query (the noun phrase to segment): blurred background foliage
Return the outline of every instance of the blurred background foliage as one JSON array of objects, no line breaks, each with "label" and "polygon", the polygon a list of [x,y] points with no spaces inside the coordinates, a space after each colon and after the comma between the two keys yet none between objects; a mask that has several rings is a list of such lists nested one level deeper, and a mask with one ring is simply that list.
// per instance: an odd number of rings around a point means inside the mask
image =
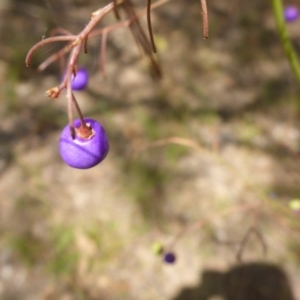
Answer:
[{"label": "blurred background foliage", "polygon": [[[76,95],[85,115],[98,119],[107,130],[111,147],[108,158],[96,168],[85,171],[70,169],[60,160],[57,144],[60,132],[67,122],[66,106],[64,94],[54,101],[43,96],[47,89],[59,83],[61,71],[57,62],[41,73],[36,72],[37,65],[61,47],[55,44],[41,49],[34,55],[32,66],[27,68],[24,62],[28,50],[35,43],[48,36],[51,29],[60,26],[76,34],[87,24],[91,12],[108,3],[104,1],[82,0],[9,0],[0,2],[0,116],[0,299],[164,299],[207,300],[216,295],[224,299],[291,299],[300,297],[299,280],[299,212],[289,206],[291,200],[298,201],[300,190],[299,143],[299,88],[281,46],[270,1],[208,1],[210,38],[203,41],[200,1],[170,1],[151,13],[163,78],[158,82],[149,75],[146,59],[142,58],[127,28],[109,34],[106,65],[108,78],[103,81],[99,69],[100,40],[96,37],[89,40],[89,53],[81,55],[79,63],[89,69],[91,77],[88,89]],[[151,244],[159,240],[164,247],[177,253],[178,261],[174,266],[166,266],[151,251]],[[251,236],[243,254],[243,262],[236,262],[236,255],[249,228],[255,228],[261,235],[268,250],[267,256],[262,256],[262,241]],[[288,25],[288,30],[298,55],[300,47],[299,21]],[[257,273],[269,279],[264,287],[253,279]],[[112,13],[98,27],[116,22]],[[275,296],[271,292],[277,282],[283,282]],[[136,2],[137,7],[142,8],[146,3]],[[256,294],[247,293],[249,286]],[[237,291],[239,285],[244,298]],[[261,298],[264,292],[270,298]],[[185,229],[185,234],[176,236]]]}]

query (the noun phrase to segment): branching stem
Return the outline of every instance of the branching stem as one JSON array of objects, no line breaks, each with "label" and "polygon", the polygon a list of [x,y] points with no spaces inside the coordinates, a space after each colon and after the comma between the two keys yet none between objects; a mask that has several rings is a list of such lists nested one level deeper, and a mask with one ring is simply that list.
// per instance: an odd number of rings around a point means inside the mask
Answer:
[{"label": "branching stem", "polygon": [[[130,27],[137,44],[150,59],[152,75],[159,78],[161,75],[160,68],[153,53],[156,52],[156,48],[153,35],[151,19],[151,10],[157,8],[170,0],[159,0],[153,4],[148,0],[146,8],[137,13],[131,0],[112,0],[112,2],[101,8],[93,12],[90,17],[90,21],[78,35],[74,35],[70,32],[62,28],[57,28],[51,31],[49,37],[37,43],[29,50],[25,60],[26,65],[29,66],[33,55],[36,51],[47,44],[59,42],[67,42],[67,44],[39,65],[38,70],[42,71],[55,61],[59,60],[62,66],[65,66],[65,56],[70,52],[68,61],[64,77],[61,83],[57,86],[49,89],[45,94],[51,98],[57,98],[60,94],[62,90],[66,88],[66,95],[68,103],[68,112],[72,138],[76,137],[73,122],[73,112],[72,108],[74,104],[81,121],[81,127],[86,127],[80,108],[73,94],[71,85],[72,75],[76,76],[76,65],[81,49],[87,54],[87,43],[89,37],[102,35],[100,64],[102,76],[105,77],[105,63],[107,40],[107,36],[109,32],[122,27]],[[114,11],[116,18],[120,19],[118,7],[123,9],[128,19],[126,20],[99,30],[94,29],[108,12]],[[208,36],[206,0],[201,0],[202,12],[203,12],[204,36]],[[146,13],[150,41],[144,32],[138,18]]]},{"label": "branching stem", "polygon": [[290,64],[296,78],[300,86],[300,65],[298,56],[290,38],[288,32],[283,12],[283,7],[282,0],[271,0],[272,5],[277,27],[281,41],[282,44],[285,52]]},{"label": "branching stem", "polygon": [[51,37],[43,40],[34,45],[29,51],[26,57],[25,62],[26,66],[30,66],[31,59],[34,52],[41,47],[47,44],[56,42],[75,41],[76,37],[77,36],[54,36],[56,37]]}]

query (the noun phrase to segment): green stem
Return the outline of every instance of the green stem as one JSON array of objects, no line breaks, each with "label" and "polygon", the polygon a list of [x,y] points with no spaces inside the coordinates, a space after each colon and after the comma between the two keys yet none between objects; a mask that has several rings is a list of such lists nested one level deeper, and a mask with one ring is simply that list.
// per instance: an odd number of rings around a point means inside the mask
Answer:
[{"label": "green stem", "polygon": [[283,47],[288,59],[294,73],[299,84],[300,86],[300,65],[298,57],[294,47],[289,36],[284,17],[282,0],[271,0],[272,2],[273,11],[274,13],[277,27]]}]

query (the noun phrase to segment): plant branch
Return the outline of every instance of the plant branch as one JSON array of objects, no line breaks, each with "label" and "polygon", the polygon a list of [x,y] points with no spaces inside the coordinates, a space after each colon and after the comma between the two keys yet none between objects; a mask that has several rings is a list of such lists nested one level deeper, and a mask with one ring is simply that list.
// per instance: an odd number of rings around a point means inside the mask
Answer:
[{"label": "plant branch", "polygon": [[[159,0],[153,4],[148,0],[146,8],[136,13],[132,0],[112,0],[112,2],[101,8],[93,12],[90,16],[90,21],[78,35],[74,35],[70,32],[62,28],[57,28],[51,31],[49,37],[35,44],[28,52],[25,61],[26,65],[29,66],[33,55],[36,51],[47,44],[59,42],[66,42],[68,43],[55,53],[50,56],[39,65],[38,70],[42,71],[55,61],[60,60],[61,66],[65,67],[65,57],[69,52],[69,57],[64,77],[61,83],[57,86],[53,87],[46,91],[46,95],[51,98],[57,98],[60,94],[62,90],[66,88],[66,95],[68,103],[68,112],[72,138],[74,138],[75,132],[73,122],[73,112],[72,107],[74,105],[81,119],[82,126],[84,126],[83,118],[79,106],[74,97],[71,84],[72,74],[76,75],[76,65],[81,49],[87,54],[87,43],[89,37],[102,35],[100,55],[100,64],[102,76],[105,77],[105,62],[107,42],[107,36],[109,32],[122,27],[129,27],[138,45],[149,58],[151,63],[151,67],[152,75],[159,78],[161,74],[160,68],[153,54],[156,50],[153,34],[151,20],[151,10],[157,8],[170,0]],[[120,19],[118,8],[122,8],[129,19],[96,31],[95,28],[107,13],[113,11],[116,18]],[[207,17],[206,0],[201,0],[203,15],[204,28],[205,36],[208,36]],[[140,23],[139,18],[146,13],[150,42]]]},{"label": "plant branch", "polygon": [[[49,43],[55,42],[66,41],[73,41],[49,57],[42,63],[38,66],[38,71],[42,71],[48,67],[52,63],[56,61],[68,53],[74,46],[73,44],[75,40],[79,38],[83,39],[84,43],[84,52],[87,52],[87,48],[86,46],[88,37],[98,36],[104,34],[106,34],[119,28],[129,27],[130,25],[147,12],[147,8],[138,11],[135,15],[124,21],[105,27],[105,28],[93,30],[95,26],[95,20],[94,18],[92,26],[88,25],[78,36],[72,34],[68,31],[62,28],[55,29],[50,33],[51,37],[43,40],[38,43],[31,48],[28,53],[25,61],[27,66],[31,65],[30,64],[31,58],[35,51],[41,47]],[[151,5],[151,10],[155,9],[166,3],[171,0],[159,0]],[[97,23],[101,20],[107,12],[106,10],[104,15],[97,13]],[[61,34],[64,36],[59,36],[53,37],[54,34]],[[112,9],[113,5],[107,8]]]},{"label": "plant branch", "polygon": [[296,78],[300,86],[300,66],[299,59],[296,52],[291,40],[289,36],[286,24],[283,13],[283,7],[282,0],[271,0],[276,23],[279,34],[281,41],[283,47],[290,64]]},{"label": "plant branch", "polygon": [[[112,25],[106,27],[102,29],[97,29],[93,31],[89,34],[90,37],[95,36],[97,36],[103,34],[104,31],[108,33],[117,29],[120,28],[128,27],[129,25],[137,19],[139,18],[146,13],[147,9],[148,8],[146,8],[139,11],[132,17],[128,19]],[[153,10],[157,8],[170,1],[171,0],[158,0],[158,1],[152,4],[151,6],[151,10]]]},{"label": "plant branch", "polygon": [[70,44],[68,44],[57,52],[53,54],[49,57],[41,64],[38,67],[38,71],[42,71],[48,67],[49,65],[62,57],[66,54],[72,49],[72,45]]},{"label": "plant branch", "polygon": [[26,57],[25,62],[26,66],[29,67],[30,65],[31,60],[32,56],[36,50],[45,45],[51,43],[58,42],[71,41],[75,41],[76,37],[74,36],[54,36],[56,37],[51,37],[43,40],[34,45],[29,51]]},{"label": "plant branch", "polygon": [[151,0],[147,0],[147,22],[149,34],[152,47],[153,52],[156,53],[156,47],[155,45],[153,33],[151,21]]},{"label": "plant branch", "polygon": [[209,34],[208,19],[207,7],[206,0],[201,0],[201,5],[203,21],[203,35],[204,39],[208,38]]}]

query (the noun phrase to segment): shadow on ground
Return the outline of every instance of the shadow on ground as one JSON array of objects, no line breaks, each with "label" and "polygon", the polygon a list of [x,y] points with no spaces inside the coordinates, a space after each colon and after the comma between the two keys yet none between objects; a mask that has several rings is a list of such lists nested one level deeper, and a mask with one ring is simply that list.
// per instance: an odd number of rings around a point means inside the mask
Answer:
[{"label": "shadow on ground", "polygon": [[249,263],[235,266],[226,272],[220,272],[216,270],[207,270],[203,271],[200,281],[198,286],[190,288],[185,288],[172,300],[207,300],[214,296],[219,296],[223,299],[228,300],[293,300],[295,299],[292,292],[289,281],[285,273],[282,269],[275,265],[263,263]]}]

